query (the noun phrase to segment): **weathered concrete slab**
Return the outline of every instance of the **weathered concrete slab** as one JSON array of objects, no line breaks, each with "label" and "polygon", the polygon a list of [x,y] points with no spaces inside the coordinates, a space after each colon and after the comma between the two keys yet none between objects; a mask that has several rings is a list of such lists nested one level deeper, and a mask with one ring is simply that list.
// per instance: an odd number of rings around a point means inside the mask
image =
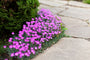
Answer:
[{"label": "weathered concrete slab", "polygon": [[58,3],[55,1],[43,0],[39,0],[40,3],[43,4],[51,6],[53,6],[57,7],[65,5],[65,4],[58,2]]},{"label": "weathered concrete slab", "polygon": [[90,10],[90,9],[83,8],[73,7],[67,6],[68,9],[64,11],[61,13],[58,14],[71,17],[82,19],[85,20],[89,20],[90,18],[90,12],[89,14]]},{"label": "weathered concrete slab", "polygon": [[72,29],[72,28],[77,27],[87,27],[88,25],[86,22],[76,18],[67,17],[63,17],[61,16],[62,21],[65,25],[65,27]]},{"label": "weathered concrete slab", "polygon": [[68,31],[67,29],[65,33],[68,35],[76,37],[86,38],[90,38],[90,27],[81,27],[77,26],[79,27],[68,27]]},{"label": "weathered concrete slab", "polygon": [[88,41],[84,39],[72,38],[64,38],[62,39],[56,44],[46,50],[46,51],[35,58],[31,60],[90,60],[90,42],[88,42]]},{"label": "weathered concrete slab", "polygon": [[54,7],[41,4],[39,7],[39,9],[46,8],[44,9],[48,9],[54,14],[58,14],[56,13],[61,12],[65,10],[65,8],[63,7],[57,8],[59,7]]},{"label": "weathered concrete slab", "polygon": [[86,4],[81,2],[75,1],[70,1],[69,4],[70,5],[83,8],[89,8],[90,10],[90,4]]},{"label": "weathered concrete slab", "polygon": [[[67,0],[39,0],[40,2],[41,3],[42,3],[53,6],[57,6],[66,5],[68,2]],[[87,8],[89,8],[90,10],[90,5],[89,4],[81,3],[83,2],[73,1],[69,1],[69,6],[70,5],[78,7]],[[55,4],[56,5],[54,5],[54,4]]]}]

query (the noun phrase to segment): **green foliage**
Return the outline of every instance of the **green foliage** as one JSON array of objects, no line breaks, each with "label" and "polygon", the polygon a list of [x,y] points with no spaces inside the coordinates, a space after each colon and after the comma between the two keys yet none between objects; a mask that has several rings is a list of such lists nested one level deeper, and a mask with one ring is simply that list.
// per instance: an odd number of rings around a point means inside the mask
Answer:
[{"label": "green foliage", "polygon": [[83,0],[84,3],[86,3],[90,4],[90,0]]},{"label": "green foliage", "polygon": [[6,51],[3,47],[3,43],[1,46],[0,44],[0,54],[6,53]]},{"label": "green foliage", "polygon": [[37,16],[37,13],[38,9],[37,9],[39,5],[39,1],[37,0],[17,0],[15,3],[15,1],[11,3],[12,2],[8,2],[3,4],[2,0],[1,2],[0,0],[0,40],[2,38],[3,39],[10,36],[11,32],[15,32],[16,33],[20,30],[22,25],[25,24],[26,21],[30,21],[32,17],[33,18]]}]

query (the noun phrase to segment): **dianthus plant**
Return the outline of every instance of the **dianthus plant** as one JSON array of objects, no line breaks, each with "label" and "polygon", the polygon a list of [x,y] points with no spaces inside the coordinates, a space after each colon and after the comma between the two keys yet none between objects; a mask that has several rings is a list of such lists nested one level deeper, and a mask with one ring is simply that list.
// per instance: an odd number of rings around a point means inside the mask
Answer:
[{"label": "dianthus plant", "polygon": [[13,31],[12,33],[13,37],[10,37],[8,41],[9,42],[9,46],[8,47],[4,46],[6,48],[7,48],[8,51],[10,56],[13,57],[23,58],[24,57],[30,57],[32,53],[33,54],[35,55],[35,52],[40,49],[42,49],[42,43],[44,43],[46,41],[50,42],[48,41],[51,40],[53,37],[54,36],[61,33],[61,22],[62,24],[61,18],[57,16],[52,14],[49,10],[45,9],[41,9],[38,13],[39,16],[35,18],[32,18],[32,21],[29,22],[28,20],[26,23],[26,25],[23,25],[23,29],[20,31],[19,31],[18,36],[15,36]]}]

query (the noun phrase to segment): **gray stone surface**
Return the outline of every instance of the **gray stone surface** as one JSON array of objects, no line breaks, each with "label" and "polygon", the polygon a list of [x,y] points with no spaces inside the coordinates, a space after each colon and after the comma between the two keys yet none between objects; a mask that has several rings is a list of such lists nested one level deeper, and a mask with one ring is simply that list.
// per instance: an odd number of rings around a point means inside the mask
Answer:
[{"label": "gray stone surface", "polygon": [[61,17],[62,20],[65,25],[66,28],[68,28],[68,31],[67,29],[65,33],[70,36],[77,37],[86,38],[90,38],[90,28],[89,24],[88,24],[85,22],[79,19],[75,18],[65,17]]},{"label": "gray stone surface", "polygon": [[65,25],[66,28],[70,28],[71,29],[77,27],[85,27],[89,25],[85,22],[81,20],[76,18],[64,17],[61,16],[62,21]]},{"label": "gray stone surface", "polygon": [[68,31],[67,29],[65,33],[68,35],[75,37],[88,38],[90,38],[90,27],[81,27],[77,26],[79,27],[71,27],[73,28],[69,27],[68,26]]},{"label": "gray stone surface", "polygon": [[34,60],[90,60],[90,42],[88,42],[88,41],[84,39],[72,38],[64,38],[62,39],[56,44],[44,51],[45,52],[41,54],[36,57],[37,58],[31,59]]},{"label": "gray stone surface", "polygon": [[45,4],[50,6],[54,6],[57,7],[65,5],[66,4],[63,4],[59,2],[58,3],[56,2],[55,4],[55,1],[43,0],[39,0],[40,3]]},{"label": "gray stone surface", "polygon": [[[59,6],[67,4],[67,1],[61,0],[39,0],[39,2],[45,4],[49,5],[54,6]],[[53,3],[54,3],[54,4],[53,5]],[[55,5],[55,4],[56,4],[57,5]]]},{"label": "gray stone surface", "polygon": [[67,6],[68,9],[61,13],[58,14],[71,17],[82,19],[85,20],[89,20],[90,18],[90,12],[89,14],[90,10],[90,9],[82,8],[75,7]]},{"label": "gray stone surface", "polygon": [[65,8],[63,7],[58,8],[58,7],[49,6],[41,4],[39,7],[39,9],[45,8],[43,9],[48,9],[52,12],[54,13],[52,14],[58,14],[56,13],[61,12],[65,10]]},{"label": "gray stone surface", "polygon": [[70,5],[83,8],[89,8],[90,10],[90,4],[86,4],[81,2],[75,1],[70,1],[69,4]]},{"label": "gray stone surface", "polygon": [[[40,2],[41,3],[46,4],[52,6],[59,6],[67,4],[68,2],[67,0],[66,1],[64,0],[39,0]],[[69,1],[69,6],[70,5],[78,7],[87,8],[89,8],[90,10],[90,5],[88,4],[83,3],[81,2],[73,1]]]}]

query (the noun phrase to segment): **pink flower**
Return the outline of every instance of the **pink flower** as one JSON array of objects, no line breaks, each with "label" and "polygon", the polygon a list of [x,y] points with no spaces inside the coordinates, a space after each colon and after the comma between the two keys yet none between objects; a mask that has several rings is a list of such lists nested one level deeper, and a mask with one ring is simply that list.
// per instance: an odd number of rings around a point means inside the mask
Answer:
[{"label": "pink flower", "polygon": [[27,57],[31,55],[27,53],[26,53],[25,54]]},{"label": "pink flower", "polygon": [[16,45],[15,49],[19,49],[20,47],[20,45]]},{"label": "pink flower", "polygon": [[9,48],[13,48],[13,46],[11,45],[9,45]]},{"label": "pink flower", "polygon": [[13,41],[9,39],[8,42],[12,42]]},{"label": "pink flower", "polygon": [[38,41],[34,41],[37,43],[35,44],[40,44],[40,42]]},{"label": "pink flower", "polygon": [[31,19],[34,20],[34,18]]},{"label": "pink flower", "polygon": [[14,32],[12,32],[12,35],[14,35]]},{"label": "pink flower", "polygon": [[35,47],[35,50],[37,50],[37,47]]},{"label": "pink flower", "polygon": [[26,22],[26,23],[29,27],[30,23],[30,22]]},{"label": "pink flower", "polygon": [[11,57],[15,56],[14,55],[14,53],[11,53]]},{"label": "pink flower", "polygon": [[17,52],[16,51],[15,56],[18,56],[20,54]]},{"label": "pink flower", "polygon": [[3,60],[7,60],[9,59],[5,59]]},{"label": "pink flower", "polygon": [[23,29],[27,28],[26,27],[26,25],[23,25]]},{"label": "pink flower", "polygon": [[6,45],[4,45],[3,48],[6,48]]},{"label": "pink flower", "polygon": [[27,50],[28,54],[31,54],[30,50]]},{"label": "pink flower", "polygon": [[14,38],[9,38],[8,42],[12,42],[12,39]]},{"label": "pink flower", "polygon": [[33,38],[31,38],[31,43],[35,44],[34,43],[35,39]]},{"label": "pink flower", "polygon": [[31,51],[34,55],[35,54],[35,50],[33,49],[31,49]]},{"label": "pink flower", "polygon": [[41,49],[41,45],[37,48],[40,49]]},{"label": "pink flower", "polygon": [[19,41],[20,44],[23,42]]},{"label": "pink flower", "polygon": [[29,42],[29,40],[27,39],[24,40],[25,42]]},{"label": "pink flower", "polygon": [[15,37],[16,41],[18,38],[19,37]]}]

